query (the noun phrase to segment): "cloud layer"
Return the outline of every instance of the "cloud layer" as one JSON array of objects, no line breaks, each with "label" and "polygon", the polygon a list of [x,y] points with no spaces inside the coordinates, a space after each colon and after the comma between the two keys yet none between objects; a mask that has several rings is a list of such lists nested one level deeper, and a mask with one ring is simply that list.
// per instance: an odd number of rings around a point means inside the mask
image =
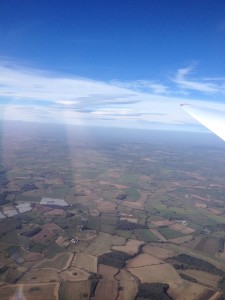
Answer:
[{"label": "cloud layer", "polygon": [[[225,109],[225,105],[218,102],[211,103],[203,100],[205,95],[218,94],[224,95],[225,91],[225,80],[221,78],[204,78],[200,80],[188,79],[193,69],[190,67],[185,69],[179,69],[172,79],[166,78],[165,82],[146,80],[129,81],[124,82],[113,80],[109,82],[99,81],[73,76],[67,76],[46,71],[28,68],[7,62],[0,62],[0,99],[1,117],[4,119],[49,122],[56,122],[102,126],[143,127],[151,127],[151,124],[168,125],[176,125],[178,129],[183,124],[197,124],[179,108],[179,104],[185,102],[205,106],[217,107],[217,109]],[[198,96],[190,94],[190,92],[202,93],[202,98]]]}]

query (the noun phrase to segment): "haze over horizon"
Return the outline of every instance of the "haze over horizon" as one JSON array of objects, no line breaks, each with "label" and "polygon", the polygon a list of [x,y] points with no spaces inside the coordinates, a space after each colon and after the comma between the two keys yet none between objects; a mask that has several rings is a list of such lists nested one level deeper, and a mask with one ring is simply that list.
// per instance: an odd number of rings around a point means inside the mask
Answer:
[{"label": "haze over horizon", "polygon": [[0,93],[1,119],[9,120],[86,125],[91,126],[186,130],[194,131],[205,129],[180,109],[180,103],[188,103],[225,111],[224,97],[225,93],[224,59],[225,47],[225,3],[221,1],[145,1],[107,1],[40,1],[3,1],[0,4],[1,17],[0,24],[1,45],[0,50]]}]

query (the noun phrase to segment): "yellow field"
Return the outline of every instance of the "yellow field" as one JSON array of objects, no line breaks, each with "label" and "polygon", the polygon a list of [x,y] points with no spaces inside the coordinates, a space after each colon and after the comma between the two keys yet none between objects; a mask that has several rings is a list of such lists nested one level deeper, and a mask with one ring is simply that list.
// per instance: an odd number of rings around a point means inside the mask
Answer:
[{"label": "yellow field", "polygon": [[156,221],[152,221],[153,224],[157,227],[165,226],[169,226],[169,225],[173,224],[173,222],[166,219],[162,220]]},{"label": "yellow field", "polygon": [[113,236],[109,234],[100,232],[85,250],[86,253],[96,256],[98,256],[110,251],[111,247],[114,245],[125,245],[126,239],[121,237]]},{"label": "yellow field", "polygon": [[195,205],[197,208],[205,208],[208,206],[204,203],[196,202]]},{"label": "yellow field", "polygon": [[131,268],[142,267],[152,265],[157,265],[163,263],[162,261],[155,257],[151,255],[147,254],[139,254],[139,255],[128,261],[126,266],[127,268]]},{"label": "yellow field", "polygon": [[127,300],[134,299],[138,291],[138,286],[136,281],[134,277],[127,271],[123,269],[122,269],[118,275],[116,275],[116,279],[119,280],[119,286],[121,287],[117,300]]},{"label": "yellow field", "polygon": [[176,284],[178,283],[172,283],[169,288],[168,293],[174,300],[187,300],[206,299],[210,299],[210,297],[207,297],[207,294],[210,293],[211,290],[207,288],[202,285],[189,282],[190,281],[183,280],[182,283]]},{"label": "yellow field", "polygon": [[35,268],[49,268],[54,269],[58,271],[60,271],[66,268],[70,263],[73,256],[73,254],[67,253],[61,253],[57,255],[52,259],[44,260],[44,261],[36,265],[35,264]]},{"label": "yellow field", "polygon": [[185,236],[176,238],[170,239],[167,241],[174,243],[178,245],[183,243],[191,241],[193,238],[193,236],[192,235],[189,235]]},{"label": "yellow field", "polygon": [[30,253],[26,253],[23,258],[26,260],[24,261],[31,262],[36,262],[40,260],[44,257],[44,254],[43,253],[31,252]]},{"label": "yellow field", "polygon": [[185,234],[189,234],[194,232],[195,230],[191,228],[181,224],[175,223],[170,225],[169,224],[169,228],[173,230],[178,231]]},{"label": "yellow field", "polygon": [[223,211],[213,208],[208,208],[209,211],[216,215],[220,215],[223,214]]},{"label": "yellow field", "polygon": [[116,205],[109,201],[97,200],[95,202],[97,206],[97,210],[100,212],[114,212],[116,209]]},{"label": "yellow field", "polygon": [[171,284],[169,283],[174,283],[178,284],[182,283],[182,281],[180,277],[174,268],[170,265],[166,263],[163,264],[155,265],[141,267],[133,268],[129,268],[128,270],[134,275],[138,277],[141,282],[142,283],[161,282]]},{"label": "yellow field", "polygon": [[29,284],[11,285],[5,286],[0,288],[0,292],[1,300],[17,299],[36,300],[57,300],[58,298],[57,296],[59,285],[58,283],[52,283],[48,284]]},{"label": "yellow field", "polygon": [[74,258],[72,262],[72,266],[85,270],[89,272],[92,272],[97,273],[97,257],[86,253],[80,252],[82,253],[77,253]]},{"label": "yellow field", "polygon": [[143,209],[143,206],[144,204],[140,202],[123,201],[122,204],[124,206],[135,209]]},{"label": "yellow field", "polygon": [[113,183],[114,182],[109,182],[101,180],[98,182],[103,185],[105,185],[109,186],[107,185],[114,186],[118,189],[125,189],[129,187],[124,185]]},{"label": "yellow field", "polygon": [[68,269],[59,273],[60,278],[64,280],[65,281],[84,281],[88,279],[89,275],[90,274],[82,270],[75,267],[72,267]]},{"label": "yellow field", "polygon": [[189,269],[191,270],[183,270],[182,273],[183,273],[190,276],[194,278],[200,283],[204,284],[205,285],[211,286],[216,288],[217,286],[217,284],[220,278],[220,276],[219,276],[205,272],[197,270],[195,270]]},{"label": "yellow field", "polygon": [[58,274],[55,270],[51,269],[35,269],[28,271],[19,281],[19,283],[46,283],[55,282],[60,280]]},{"label": "yellow field", "polygon": [[130,255],[136,255],[134,254],[138,253],[138,249],[140,245],[144,244],[144,242],[136,240],[129,240],[125,243],[127,244],[123,246],[113,246],[112,249],[115,250],[124,252]]},{"label": "yellow field", "polygon": [[176,253],[174,251],[167,249],[155,246],[149,245],[145,245],[142,250],[144,254],[145,253],[148,254],[160,259],[166,259],[166,258],[174,256]]},{"label": "yellow field", "polygon": [[96,234],[96,231],[92,230],[86,230],[81,232],[75,237],[78,239],[84,241],[88,241],[95,238]]},{"label": "yellow field", "polygon": [[110,266],[102,265],[99,266],[98,274],[102,275],[103,277],[103,279],[101,279],[97,287],[95,293],[95,297],[94,295],[93,300],[103,300],[107,299],[108,300],[116,300],[117,296],[118,286],[118,284],[114,277],[115,275],[118,271],[119,270]]},{"label": "yellow field", "polygon": [[86,280],[88,281],[70,282],[63,282],[60,286],[60,290],[59,295],[60,293],[60,299],[73,300],[85,300],[89,299],[90,293],[90,288],[91,284],[90,281]]},{"label": "yellow field", "polygon": [[66,238],[62,236],[60,236],[56,239],[55,243],[59,245],[60,246],[65,242]]},{"label": "yellow field", "polygon": [[131,222],[131,223],[135,223],[135,225],[138,221],[138,219],[137,218],[127,217],[121,217],[120,220],[123,221],[123,220]]}]

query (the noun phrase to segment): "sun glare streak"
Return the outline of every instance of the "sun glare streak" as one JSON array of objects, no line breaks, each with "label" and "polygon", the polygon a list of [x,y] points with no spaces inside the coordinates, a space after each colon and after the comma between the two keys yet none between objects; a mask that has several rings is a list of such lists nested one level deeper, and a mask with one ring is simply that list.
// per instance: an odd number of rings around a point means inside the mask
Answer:
[{"label": "sun glare streak", "polygon": [[23,293],[23,287],[20,285],[18,289],[17,289],[15,293],[11,299],[12,300],[26,300],[26,299]]}]

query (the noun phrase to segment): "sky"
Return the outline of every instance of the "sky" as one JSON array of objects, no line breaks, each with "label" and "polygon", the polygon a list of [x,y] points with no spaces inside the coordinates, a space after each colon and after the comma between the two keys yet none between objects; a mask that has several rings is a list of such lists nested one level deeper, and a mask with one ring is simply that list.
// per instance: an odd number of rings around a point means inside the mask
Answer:
[{"label": "sky", "polygon": [[74,124],[94,126],[188,130],[202,130],[201,126],[179,107],[182,102],[225,111],[225,2],[220,0],[138,0],[113,0],[73,0],[38,0],[0,0],[0,118],[6,120],[17,120],[37,122]]}]

